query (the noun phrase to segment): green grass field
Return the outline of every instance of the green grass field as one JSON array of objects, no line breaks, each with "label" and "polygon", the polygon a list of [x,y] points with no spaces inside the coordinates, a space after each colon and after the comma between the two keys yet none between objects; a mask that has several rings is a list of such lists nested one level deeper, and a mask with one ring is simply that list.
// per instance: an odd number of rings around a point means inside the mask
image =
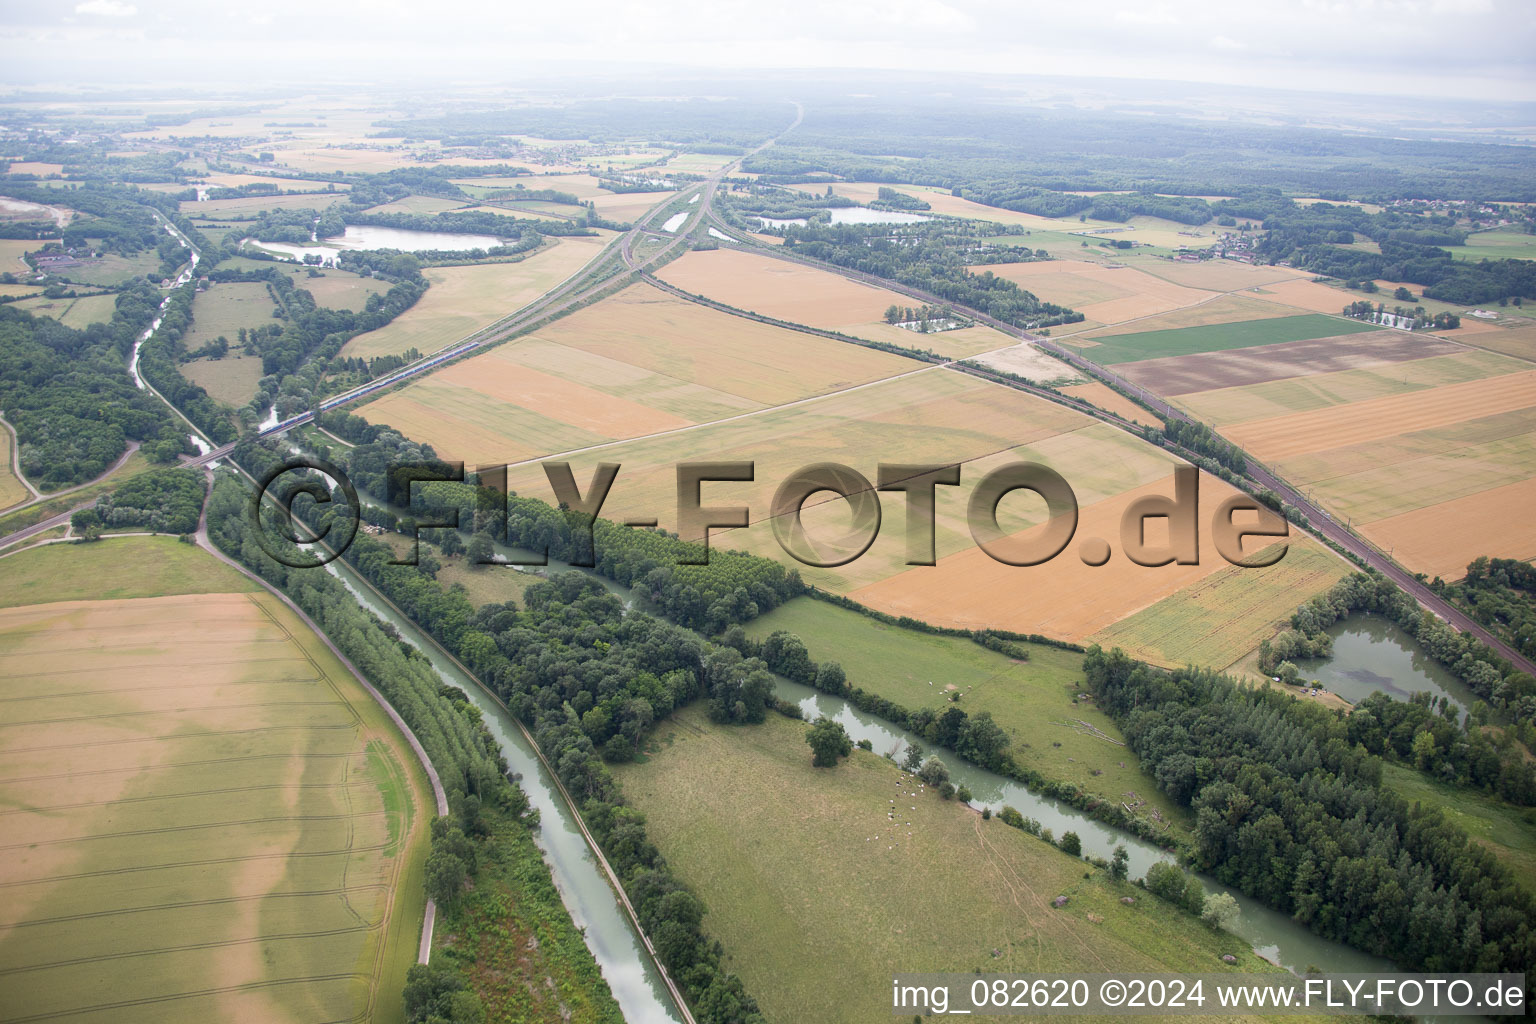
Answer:
[{"label": "green grass field", "polygon": [[1107,365],[1149,359],[1228,350],[1379,330],[1377,326],[1320,314],[1299,315],[1162,331],[1152,331],[1095,338],[1097,345],[1083,351],[1085,356],[1100,364]]},{"label": "green grass field", "polygon": [[1496,230],[1468,235],[1466,246],[1446,247],[1454,258],[1470,260],[1515,258],[1536,259],[1536,235],[1510,230]]},{"label": "green grass field", "polygon": [[255,394],[257,386],[262,376],[262,360],[259,356],[241,355],[232,349],[223,359],[204,358],[181,364],[180,370],[188,380],[203,387],[211,397],[232,407],[238,408],[249,403]]},{"label": "green grass field", "polygon": [[191,352],[223,335],[232,346],[238,344],[238,328],[264,327],[272,323],[275,306],[265,283],[249,282],[217,283],[194,298],[192,309],[193,324],[183,339],[184,346]]},{"label": "green grass field", "polygon": [[1388,763],[1384,765],[1383,782],[1406,800],[1440,808],[1451,822],[1464,830],[1476,841],[1488,848],[1528,888],[1536,892],[1536,811],[1511,805],[1493,796],[1439,783],[1406,766]]},{"label": "green grass field", "polygon": [[747,633],[759,641],[778,629],[798,635],[815,661],[838,661],[851,684],[911,709],[947,707],[949,686],[961,693],[960,707],[969,713],[988,712],[1013,740],[1011,752],[1020,764],[1115,802],[1129,802],[1129,792],[1148,802],[1137,811],[1155,808],[1178,829],[1187,816],[1159,792],[1154,781],[1140,770],[1138,758],[1123,745],[1118,727],[1089,701],[1075,701],[1084,688],[1081,654],[1043,645],[1026,645],[1031,659],[1021,663],[963,638],[938,636],[886,625],[862,614],[811,598],[801,596],[747,624]]},{"label": "green grass field", "polygon": [[[616,768],[625,797],[647,816],[649,837],[707,906],[703,928],[725,945],[729,968],[739,973],[769,1020],[803,1023],[887,1020],[894,971],[1066,972],[1132,970],[1222,972],[1272,970],[1239,940],[1214,931],[1126,883],[1117,884],[1042,841],[931,793],[904,799],[895,824],[887,816],[903,773],[876,754],[858,751],[834,769],[813,769],[803,723],[773,715],[761,726],[713,726],[695,706],[658,725],[644,762]],[[1239,961],[1230,969],[1219,958],[1229,952]],[[1049,905],[1060,894],[1070,899],[1063,909]]]},{"label": "green grass field", "polygon": [[[423,910],[426,825],[434,806],[420,765],[382,709],[296,615],[268,593],[248,593],[244,578],[196,548],[155,539],[123,538],[88,546],[54,545],[13,559],[46,562],[59,586],[43,603],[0,610],[0,651],[6,659],[6,718],[0,728],[0,789],[5,825],[0,951],[7,974],[0,1010],[8,1018],[93,1015],[118,1021],[359,1019],[402,1021],[404,973],[415,960]],[[105,570],[103,555],[139,568],[137,587],[92,587]],[[95,600],[134,591],[149,599]],[[81,747],[90,747],[89,771],[81,771]]]},{"label": "green grass field", "polygon": [[115,310],[116,295],[112,294],[101,294],[76,298],[48,299],[40,296],[22,300],[12,304],[12,308],[22,309],[39,316],[47,316],[73,328],[82,329],[93,323],[110,321]]},{"label": "green grass field", "polygon": [[68,268],[56,276],[73,283],[109,287],[120,285],[133,277],[156,273],[160,265],[159,256],[153,252],[141,252],[131,256],[105,255],[99,260],[89,261],[76,267]]},{"label": "green grass field", "polygon": [[182,543],[175,537],[134,537],[89,544],[50,545],[17,552],[0,562],[6,585],[0,593],[0,608],[64,601],[142,598],[165,594],[236,593],[255,591],[258,585],[191,545]]},{"label": "green grass field", "polygon": [[1274,632],[1306,597],[1320,592],[1350,572],[1352,567],[1318,545],[1293,537],[1286,555],[1273,566],[1252,569],[1229,565],[1115,624],[1089,638],[1107,648],[1121,647],[1134,657],[1171,667],[1193,664],[1221,669],[1234,664]]}]

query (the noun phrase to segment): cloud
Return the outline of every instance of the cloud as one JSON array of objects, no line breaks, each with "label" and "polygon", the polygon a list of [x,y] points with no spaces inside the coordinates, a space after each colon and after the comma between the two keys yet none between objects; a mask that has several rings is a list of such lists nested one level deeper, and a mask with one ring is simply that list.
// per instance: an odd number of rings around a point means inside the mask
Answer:
[{"label": "cloud", "polygon": [[1113,19],[1119,23],[1142,25],[1178,24],[1178,20],[1165,5],[1153,8],[1134,10],[1123,9],[1116,12]]},{"label": "cloud", "polygon": [[137,7],[131,4],[126,4],[118,0],[87,0],[76,5],[74,9],[77,14],[86,14],[110,17],[128,17],[137,13]]},{"label": "cloud", "polygon": [[1232,51],[1246,50],[1248,48],[1246,44],[1240,41],[1236,40],[1224,35],[1218,35],[1211,38],[1210,43],[1213,48],[1221,50]]}]

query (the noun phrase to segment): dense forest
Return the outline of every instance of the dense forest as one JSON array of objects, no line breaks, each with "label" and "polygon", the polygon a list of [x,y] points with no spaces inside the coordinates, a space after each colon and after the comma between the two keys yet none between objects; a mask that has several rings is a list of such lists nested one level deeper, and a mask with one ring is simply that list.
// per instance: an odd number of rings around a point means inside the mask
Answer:
[{"label": "dense forest", "polygon": [[[1536,765],[1527,752],[1536,748],[1536,680],[1512,667],[1487,646],[1434,616],[1378,572],[1354,573],[1298,608],[1285,631],[1260,645],[1260,670],[1286,675],[1290,659],[1326,655],[1332,647],[1328,627],[1351,613],[1375,614],[1391,620],[1413,636],[1421,648],[1450,671],[1480,698],[1465,721],[1456,723],[1448,710],[1443,714],[1420,714],[1399,702],[1388,718],[1373,710],[1352,725],[1353,741],[1364,743],[1369,751],[1408,762],[1447,782],[1489,790],[1516,804],[1536,806]],[[1481,726],[1496,719],[1507,719],[1512,725],[1494,740]]]},{"label": "dense forest", "polygon": [[1166,672],[1094,647],[1084,659],[1088,685],[1164,792],[1196,813],[1194,866],[1292,916],[1321,935],[1391,959],[1402,968],[1416,970],[1525,972],[1536,959],[1536,901],[1493,856],[1434,810],[1411,806],[1380,784],[1381,761],[1354,745],[1347,717],[1268,688],[1248,689],[1212,671],[1192,668]]},{"label": "dense forest", "polygon": [[77,510],[70,519],[75,530],[88,538],[103,528],[139,527],[153,532],[186,535],[196,532],[206,493],[202,472],[193,469],[169,468],[148,471],[133,476],[112,491],[97,498],[95,507]]},{"label": "dense forest", "polygon": [[84,482],[98,476],[125,452],[129,441],[141,441],[143,453],[154,461],[168,462],[190,448],[184,431],[154,396],[135,387],[126,367],[136,337],[153,319],[159,300],[158,290],[140,280],[119,293],[112,320],[79,330],[8,307],[0,307],[0,409],[19,434],[21,471],[38,489],[51,490]]}]

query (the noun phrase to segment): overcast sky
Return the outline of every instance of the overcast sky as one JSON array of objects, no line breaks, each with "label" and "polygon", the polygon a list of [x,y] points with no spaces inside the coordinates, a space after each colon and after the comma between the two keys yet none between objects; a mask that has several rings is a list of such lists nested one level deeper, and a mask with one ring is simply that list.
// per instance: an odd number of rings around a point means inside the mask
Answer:
[{"label": "overcast sky", "polygon": [[515,72],[531,55],[554,60],[618,60],[729,68],[885,68],[1126,77],[1505,101],[1536,99],[1536,3],[1531,0],[829,0],[669,0],[655,3],[500,0],[436,3],[407,0],[257,0],[248,4],[199,0],[0,0],[0,80],[14,83],[119,80],[200,80],[211,84],[261,83],[263,67],[290,72],[306,66],[320,78],[423,76],[493,79]]}]

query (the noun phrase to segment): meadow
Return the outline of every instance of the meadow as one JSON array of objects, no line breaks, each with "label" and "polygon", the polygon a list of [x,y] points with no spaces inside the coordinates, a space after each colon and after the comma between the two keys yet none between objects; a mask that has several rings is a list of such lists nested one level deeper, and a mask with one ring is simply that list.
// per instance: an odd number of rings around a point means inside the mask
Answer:
[{"label": "meadow", "polygon": [[[185,214],[203,217],[253,219],[264,210],[289,209],[309,209],[322,210],[345,200],[345,191],[330,193],[321,192],[275,195],[256,195],[227,199],[214,199],[203,201],[188,200],[180,203],[180,211]],[[310,182],[311,186],[318,187],[318,183]]]},{"label": "meadow", "polygon": [[238,344],[239,328],[263,328],[271,324],[276,307],[265,282],[230,282],[212,284],[209,288],[195,296],[192,307],[192,325],[181,341],[188,351],[193,351],[223,336],[233,346]]},{"label": "meadow", "polygon": [[180,369],[186,379],[202,387],[216,400],[235,408],[248,404],[255,395],[257,386],[263,375],[263,361],[259,356],[241,355],[231,350],[223,359],[202,358],[181,364]]},{"label": "meadow", "polygon": [[415,958],[423,905],[424,840],[432,803],[420,766],[385,714],[317,637],[275,597],[248,591],[245,581],[201,551],[165,539],[123,538],[89,546],[142,562],[177,546],[191,554],[179,568],[199,578],[193,594],[173,594],[175,573],[150,569],[136,588],[161,595],[106,600],[90,574],[99,556],[76,545],[53,545],[12,555],[6,568],[48,573],[47,602],[0,611],[0,645],[8,659],[6,740],[0,757],[9,853],[1,873],[9,895],[0,916],[0,952],[6,965],[5,1016],[102,1014],[124,1021],[195,1021],[215,1018],[403,1020],[403,975]]},{"label": "meadow", "polygon": [[[774,716],[760,726],[717,727],[693,707],[659,725],[643,763],[616,768],[626,798],[646,815],[648,833],[679,877],[696,891],[707,908],[703,928],[730,950],[730,963],[770,1019],[818,1023],[882,1019],[890,1015],[890,977],[897,971],[1063,972],[1134,970],[1221,972],[1223,953],[1237,957],[1236,971],[1272,970],[1239,940],[1212,930],[1125,883],[1115,883],[1040,840],[929,792],[907,800],[895,822],[886,817],[905,773],[878,755],[858,750],[834,769],[813,769],[803,723]],[[1070,901],[1059,909],[1050,903],[1061,894]]]},{"label": "meadow", "polygon": [[412,307],[383,328],[353,338],[342,348],[341,356],[366,358],[401,354],[413,347],[426,354],[448,346],[511,314],[576,273],[598,255],[614,234],[602,230],[594,237],[567,237],[516,262],[428,268],[423,271],[431,287]]},{"label": "meadow", "polygon": [[1212,352],[1382,330],[1370,324],[1317,314],[1289,316],[1170,330],[1158,330],[1094,337],[1091,348],[1083,349],[1083,354],[1099,364],[1110,365],[1156,358]]},{"label": "meadow", "polygon": [[110,321],[115,311],[116,296],[112,294],[82,296],[75,298],[48,299],[40,296],[22,300],[12,304],[12,308],[21,309],[39,316],[47,316],[75,329],[82,329],[93,323],[105,323]]},{"label": "meadow", "polygon": [[[157,254],[152,252],[141,252],[130,256],[107,254],[98,259],[84,261],[76,266],[67,268],[55,275],[72,283],[102,287],[115,287],[123,284],[131,278],[155,274],[160,266],[160,260]],[[31,247],[35,247],[37,243],[26,243]]]},{"label": "meadow", "polygon": [[1536,890],[1536,817],[1529,808],[1515,807],[1493,795],[1447,785],[1407,766],[1388,762],[1383,765],[1383,783],[1406,800],[1437,808],[1449,819],[1502,861],[1528,889]]},{"label": "meadow", "polygon": [[960,707],[971,715],[987,711],[1011,738],[1010,753],[1020,765],[1114,803],[1126,802],[1131,791],[1157,809],[1164,820],[1181,829],[1187,816],[1159,792],[1154,781],[1141,772],[1136,756],[1125,747],[1119,728],[1091,702],[1076,699],[1085,687],[1079,653],[1045,645],[1021,643],[1029,660],[1016,660],[963,638],[930,634],[884,623],[854,611],[808,597],[798,597],[747,624],[748,635],[759,641],[781,629],[800,637],[814,661],[840,663],[850,684],[910,709],[929,708],[942,711],[958,693]]}]

